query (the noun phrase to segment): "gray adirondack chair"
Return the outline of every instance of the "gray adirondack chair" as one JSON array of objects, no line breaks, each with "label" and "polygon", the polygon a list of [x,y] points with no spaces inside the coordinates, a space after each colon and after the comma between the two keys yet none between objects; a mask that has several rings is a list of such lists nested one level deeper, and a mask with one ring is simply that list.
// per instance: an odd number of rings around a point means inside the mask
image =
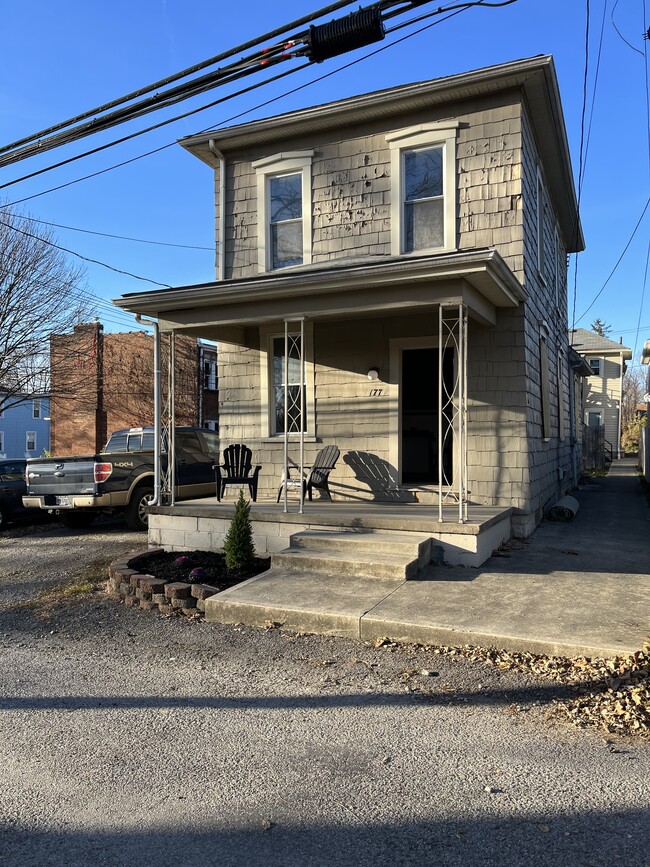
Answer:
[{"label": "gray adirondack chair", "polygon": [[[327,498],[331,500],[331,495],[328,483],[330,473],[334,469],[340,453],[339,447],[331,445],[323,448],[318,452],[314,461],[307,474],[302,480],[303,492],[307,494],[309,500],[312,501],[312,492],[314,488],[323,491]],[[290,473],[286,482],[288,488],[299,488],[301,483],[299,478],[291,478]],[[277,502],[279,502],[285,486],[285,479],[282,478],[277,497]]]}]

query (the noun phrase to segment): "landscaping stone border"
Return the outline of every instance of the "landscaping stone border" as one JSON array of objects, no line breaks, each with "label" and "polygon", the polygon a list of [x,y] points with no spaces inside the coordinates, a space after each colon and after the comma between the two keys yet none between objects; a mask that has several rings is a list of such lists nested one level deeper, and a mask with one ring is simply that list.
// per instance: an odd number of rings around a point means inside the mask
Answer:
[{"label": "landscaping stone border", "polygon": [[124,603],[128,607],[136,607],[148,611],[157,611],[163,614],[179,613],[186,616],[195,617],[203,615],[205,611],[205,601],[219,592],[218,588],[208,585],[165,580],[157,578],[150,574],[139,572],[130,566],[135,560],[144,556],[152,557],[167,552],[162,548],[148,548],[148,549],[130,554],[128,558],[115,561],[108,567],[108,579],[105,591],[113,598]]}]

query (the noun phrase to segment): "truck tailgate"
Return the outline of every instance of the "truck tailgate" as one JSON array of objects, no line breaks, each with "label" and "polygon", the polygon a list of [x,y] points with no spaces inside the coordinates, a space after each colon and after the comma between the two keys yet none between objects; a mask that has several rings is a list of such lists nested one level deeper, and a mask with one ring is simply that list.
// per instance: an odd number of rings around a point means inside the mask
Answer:
[{"label": "truck tailgate", "polygon": [[37,496],[77,494],[91,494],[95,493],[94,468],[94,457],[56,461],[56,460],[37,462],[28,461],[26,473],[27,479],[27,495]]}]

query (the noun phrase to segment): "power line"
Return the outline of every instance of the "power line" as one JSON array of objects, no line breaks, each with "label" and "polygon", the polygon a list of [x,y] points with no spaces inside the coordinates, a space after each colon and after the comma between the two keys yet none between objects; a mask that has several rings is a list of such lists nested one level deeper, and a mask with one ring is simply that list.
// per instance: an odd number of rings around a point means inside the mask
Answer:
[{"label": "power line", "polygon": [[138,280],[154,284],[163,288],[173,288],[168,284],[164,283],[134,274],[107,264],[98,260],[90,258],[46,239],[41,236],[35,235],[1,220],[0,225],[17,232],[27,237],[37,240],[63,252],[65,252],[91,264],[96,264],[106,268],[116,273],[131,277]]},{"label": "power line", "polygon": [[650,198],[648,198],[644,208],[625,246],[612,270],[602,286],[581,316],[576,320],[574,325],[581,321],[588,312],[593,306],[604,290],[617,269],[629,247],[650,205]]},{"label": "power line", "polygon": [[[214,247],[199,246],[157,241],[149,239],[136,238],[129,236],[125,236],[65,225],[40,219],[25,215],[21,215],[22,219],[52,227],[87,234],[114,239],[147,244],[161,246],[192,250],[209,251],[214,252]],[[0,214],[3,208],[0,205]]]},{"label": "power line", "polygon": [[[401,38],[380,47],[352,61],[272,98],[234,115],[216,124],[199,131],[199,134],[212,131],[307,88],[359,63],[435,26],[446,21],[472,6],[510,5],[518,0],[507,0],[503,3],[491,4],[478,0],[478,2],[463,4],[450,14]],[[93,178],[160,152],[176,145],[178,141],[174,140],[159,147],[86,175],[11,202],[8,206],[14,206]],[[119,143],[123,142],[156,128],[197,113],[233,98],[256,89],[306,68],[311,64],[306,64],[301,67],[289,70],[255,84],[227,97],[222,98],[145,130],[134,133],[120,140]],[[439,9],[390,29],[388,34],[418,21],[422,18],[440,14],[443,7]],[[34,176],[28,175],[0,186],[0,190]],[[69,160],[62,163],[48,167],[36,175],[74,160]],[[72,158],[77,159],[106,148],[100,148]],[[114,143],[110,143],[104,147],[110,147]]]},{"label": "power line", "polygon": [[[32,134],[10,144],[0,147],[0,154],[9,152],[40,139],[44,136],[64,129],[91,117],[103,113],[168,85],[228,58],[241,51],[245,51],[262,43],[282,35],[287,31],[319,19],[330,13],[352,4],[354,0],[338,0],[318,10],[248,41],[172,75],[104,104],[48,128]],[[42,150],[45,143],[38,141],[37,148]],[[196,86],[196,81],[187,83],[187,87]],[[100,128],[95,124],[95,130]],[[157,94],[155,100],[161,95]]]}]

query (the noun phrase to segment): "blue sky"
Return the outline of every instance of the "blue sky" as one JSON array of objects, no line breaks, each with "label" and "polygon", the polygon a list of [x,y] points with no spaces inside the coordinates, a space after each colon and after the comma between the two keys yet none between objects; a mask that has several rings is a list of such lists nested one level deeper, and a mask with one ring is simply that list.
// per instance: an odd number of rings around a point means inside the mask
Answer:
[{"label": "blue sky", "polygon": [[[110,5],[69,0],[33,0],[28,4],[7,4],[3,11],[3,76],[0,85],[0,144],[5,144],[175,72],[306,14],[324,3],[287,0],[280,2],[215,3],[204,0],[114,0]],[[289,78],[41,176],[0,189],[2,201],[12,203],[137,156],[205,128],[226,124],[243,112],[242,121],[412,81],[434,78],[547,52],[555,58],[577,183],[585,61],[586,0],[520,0],[503,8],[472,8],[340,71],[334,71],[430,23],[424,22],[404,29],[378,45],[314,66]],[[595,0],[591,2],[586,124],[591,124],[580,208],[588,250],[579,255],[575,312],[578,327],[587,327],[598,316],[613,327],[611,337],[639,350],[650,334],[650,285],[642,298],[647,263],[650,208],[618,268],[592,308],[582,315],[608,278],[631,235],[650,195],[647,74],[650,43],[641,37],[650,24],[646,0]],[[211,171],[176,144],[160,152],[96,177],[25,201],[19,206],[35,218],[81,229],[203,249],[189,249],[125,241],[56,228],[60,245],[120,269],[164,284],[183,285],[214,280],[213,191]],[[80,152],[211,101],[215,92],[108,132],[0,170],[0,185]],[[87,268],[89,290],[104,300],[154,285],[90,264]],[[98,312],[108,330],[137,328],[132,317],[102,303]],[[572,259],[569,277],[571,310],[575,267]],[[260,102],[280,96],[273,104],[259,109]],[[395,19],[401,23],[418,13],[410,13]],[[421,7],[420,14],[440,4]],[[297,93],[282,95],[305,84]]]}]

